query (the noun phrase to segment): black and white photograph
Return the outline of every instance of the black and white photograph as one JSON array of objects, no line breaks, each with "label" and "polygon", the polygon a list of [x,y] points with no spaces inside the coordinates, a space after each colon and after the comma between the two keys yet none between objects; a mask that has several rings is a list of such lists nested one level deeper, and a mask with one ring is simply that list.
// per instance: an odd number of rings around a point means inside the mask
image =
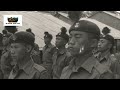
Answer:
[{"label": "black and white photograph", "polygon": [[0,11],[0,79],[120,79],[120,11]]}]

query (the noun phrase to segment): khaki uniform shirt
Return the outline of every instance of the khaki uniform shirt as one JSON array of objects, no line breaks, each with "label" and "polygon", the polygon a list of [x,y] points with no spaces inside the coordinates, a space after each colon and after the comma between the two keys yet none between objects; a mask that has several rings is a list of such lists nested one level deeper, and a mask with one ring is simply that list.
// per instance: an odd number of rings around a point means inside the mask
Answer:
[{"label": "khaki uniform shirt", "polygon": [[113,78],[113,75],[111,71],[105,66],[99,63],[97,59],[91,54],[93,53],[89,53],[89,54],[82,55],[81,57],[73,58],[73,60],[71,60],[70,65],[64,68],[61,75],[60,79],[109,79]]},{"label": "khaki uniform shirt", "polygon": [[50,69],[52,68],[53,60],[52,62],[52,57],[55,51],[55,46],[54,46],[51,44],[47,45],[49,46],[44,46],[43,48],[43,52],[42,61],[45,68],[49,70]]},{"label": "khaki uniform shirt", "polygon": [[31,60],[24,65],[25,66],[20,67],[16,64],[10,73],[9,78],[10,79],[49,79],[49,76],[45,68],[39,65],[34,63],[32,59],[28,58],[26,58]]},{"label": "khaki uniform shirt", "polygon": [[53,73],[53,79],[59,79],[62,71],[64,67],[68,65],[69,61],[68,57],[69,57],[67,53],[67,52],[66,48],[61,51],[61,53],[58,49],[54,54],[52,59],[53,61],[53,67],[52,65]]}]

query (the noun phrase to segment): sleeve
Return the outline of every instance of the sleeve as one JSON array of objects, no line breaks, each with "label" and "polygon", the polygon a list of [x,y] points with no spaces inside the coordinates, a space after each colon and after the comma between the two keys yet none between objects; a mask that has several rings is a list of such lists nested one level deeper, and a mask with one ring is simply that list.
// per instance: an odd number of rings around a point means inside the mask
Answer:
[{"label": "sleeve", "polygon": [[120,64],[118,60],[115,61],[115,62],[111,64],[110,69],[113,73],[114,75],[115,80],[116,79],[120,79]]},{"label": "sleeve", "polygon": [[106,72],[102,74],[101,74],[99,79],[114,79],[114,74],[109,72],[110,71]]}]

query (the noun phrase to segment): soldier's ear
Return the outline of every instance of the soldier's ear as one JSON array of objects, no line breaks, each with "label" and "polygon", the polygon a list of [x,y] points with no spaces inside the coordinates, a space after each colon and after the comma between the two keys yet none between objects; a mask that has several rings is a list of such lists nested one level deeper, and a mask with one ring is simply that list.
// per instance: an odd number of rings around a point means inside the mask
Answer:
[{"label": "soldier's ear", "polygon": [[91,42],[91,47],[94,47],[92,48],[97,47],[98,43],[98,40],[96,39],[92,39]]},{"label": "soldier's ear", "polygon": [[112,46],[111,42],[109,45],[108,43],[108,47],[110,50]]},{"label": "soldier's ear", "polygon": [[30,52],[32,50],[32,46],[31,45],[27,45],[26,48],[27,52]]}]

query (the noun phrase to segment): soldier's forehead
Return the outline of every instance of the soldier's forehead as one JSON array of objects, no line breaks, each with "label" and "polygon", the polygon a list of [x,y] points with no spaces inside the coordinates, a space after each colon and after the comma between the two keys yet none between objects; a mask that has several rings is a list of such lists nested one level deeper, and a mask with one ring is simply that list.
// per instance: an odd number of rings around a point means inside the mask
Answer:
[{"label": "soldier's forehead", "polygon": [[70,35],[80,35],[87,34],[87,32],[79,31],[72,31],[71,30]]},{"label": "soldier's forehead", "polygon": [[11,43],[11,45],[17,46],[15,45],[20,46],[26,45],[24,44],[26,43],[15,42]]}]

